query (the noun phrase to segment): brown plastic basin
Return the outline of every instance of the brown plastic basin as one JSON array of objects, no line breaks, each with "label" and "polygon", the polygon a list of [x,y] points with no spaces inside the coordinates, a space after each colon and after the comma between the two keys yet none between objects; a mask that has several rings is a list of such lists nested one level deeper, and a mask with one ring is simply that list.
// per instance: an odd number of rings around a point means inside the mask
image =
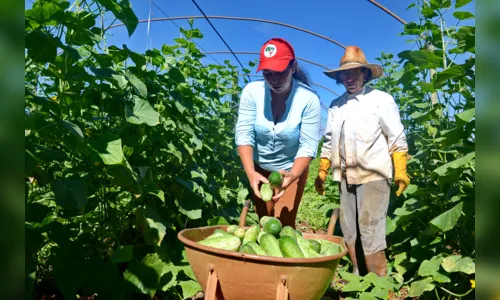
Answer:
[{"label": "brown plastic basin", "polygon": [[283,258],[255,255],[218,249],[198,244],[197,242],[209,236],[217,229],[226,229],[227,225],[212,226],[182,230],[178,234],[178,238],[185,246],[187,258],[197,280],[203,288],[206,300],[216,299],[221,300],[252,300],[259,299],[263,300],[270,299],[309,300],[320,299],[325,293],[333,279],[337,267],[341,258],[347,254],[347,248],[343,238],[331,234],[333,230],[332,221],[337,222],[332,213],[328,235],[303,233],[305,239],[325,239],[342,245],[344,251],[337,255],[306,259],[292,258]]}]

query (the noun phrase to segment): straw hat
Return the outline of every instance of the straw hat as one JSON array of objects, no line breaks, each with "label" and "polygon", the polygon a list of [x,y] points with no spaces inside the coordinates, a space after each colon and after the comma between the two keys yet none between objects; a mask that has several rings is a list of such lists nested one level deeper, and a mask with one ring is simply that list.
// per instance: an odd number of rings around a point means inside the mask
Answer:
[{"label": "straw hat", "polygon": [[331,78],[336,79],[336,73],[338,72],[355,68],[364,67],[371,70],[373,79],[383,76],[383,70],[381,66],[376,64],[372,64],[368,63],[364,54],[362,50],[357,46],[347,46],[343,55],[340,61],[340,67],[335,69],[329,70],[324,72],[327,76]]}]

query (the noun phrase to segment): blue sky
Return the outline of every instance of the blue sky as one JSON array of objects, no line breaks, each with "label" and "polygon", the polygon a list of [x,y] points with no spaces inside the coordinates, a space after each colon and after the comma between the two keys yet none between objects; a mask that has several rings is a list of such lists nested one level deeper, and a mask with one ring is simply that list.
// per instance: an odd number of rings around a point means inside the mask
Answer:
[{"label": "blue sky", "polygon": [[[265,0],[244,1],[196,0],[197,4],[202,8],[206,15],[249,17],[277,21],[297,26],[323,35],[335,40],[344,45],[356,45],[361,47],[369,62],[378,62],[374,59],[383,52],[395,54],[414,47],[415,43],[406,43],[411,37],[398,35],[403,31],[404,25],[368,1],[362,0],[337,1],[325,0],[291,1]],[[304,32],[277,25],[257,22],[233,20],[210,19],[219,32],[233,50],[257,52],[265,41],[273,37],[281,37],[287,39],[294,47],[297,56],[316,62],[331,68],[337,67],[345,49],[335,44]],[[174,44],[173,39],[180,36],[178,26],[188,28],[187,20],[155,22],[149,23],[140,23],[133,35],[129,37],[124,25],[110,30],[107,40],[108,45],[116,45],[120,47],[125,44],[134,51],[142,53],[151,48],[161,49],[162,44]],[[133,9],[140,20],[147,20],[149,16],[155,18],[181,16],[198,16],[202,15],[191,0],[176,1],[162,0],[130,0]],[[205,19],[196,19],[194,25],[204,34],[204,38],[196,42],[206,51],[227,51],[227,48]],[[379,0],[378,2],[408,22],[418,21],[417,10],[406,8],[415,1],[405,0]],[[306,71],[312,81],[327,87],[340,95],[345,89],[323,74],[323,68],[303,62],[300,64]],[[314,85],[323,105],[327,107],[337,95]],[[211,63],[222,62],[227,59],[235,65],[239,65],[231,54],[214,54],[204,60]],[[258,59],[258,55],[245,55],[237,55],[245,66],[249,61]],[[459,10],[475,12],[474,1]],[[453,27],[456,23],[454,18],[448,25]],[[28,9],[31,0],[25,0]],[[107,18],[106,23],[112,22],[112,18]],[[256,66],[252,71],[255,75]],[[323,111],[324,118],[327,112]]]}]

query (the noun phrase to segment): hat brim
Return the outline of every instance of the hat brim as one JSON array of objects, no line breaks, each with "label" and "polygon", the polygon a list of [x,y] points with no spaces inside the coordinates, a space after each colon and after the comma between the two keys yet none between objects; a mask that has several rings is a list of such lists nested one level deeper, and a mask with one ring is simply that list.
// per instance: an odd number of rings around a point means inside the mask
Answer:
[{"label": "hat brim", "polygon": [[336,78],[337,73],[342,71],[363,67],[371,70],[372,74],[372,79],[380,78],[383,74],[383,70],[381,66],[376,64],[367,64],[353,63],[349,63],[351,64],[347,64],[335,69],[324,71],[324,74],[333,79],[337,79]]},{"label": "hat brim", "polygon": [[288,66],[291,60],[292,59],[286,59],[284,60],[268,60],[260,63],[256,72],[266,69],[277,72],[281,72],[285,70]]}]

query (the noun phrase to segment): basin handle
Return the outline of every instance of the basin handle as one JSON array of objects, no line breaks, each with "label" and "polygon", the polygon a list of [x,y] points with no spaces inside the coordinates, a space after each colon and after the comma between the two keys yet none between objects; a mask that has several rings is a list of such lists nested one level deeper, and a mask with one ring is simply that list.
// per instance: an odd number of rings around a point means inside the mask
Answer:
[{"label": "basin handle", "polygon": [[288,276],[286,275],[281,275],[279,279],[278,285],[277,289],[276,300],[288,300],[289,293],[288,292]]},{"label": "basin handle", "polygon": [[218,282],[217,274],[215,270],[215,266],[213,264],[209,264],[209,273],[206,287],[205,300],[215,300],[216,298],[216,293]]},{"label": "basin handle", "polygon": [[339,216],[339,208],[335,208],[332,213],[329,223],[329,225],[327,231],[327,235],[332,236],[333,236],[334,231],[337,220]]},{"label": "basin handle", "polygon": [[250,204],[250,200],[248,199],[247,199],[244,204],[244,206],[240,215],[239,226],[240,227],[244,227],[246,224],[246,219]]}]

